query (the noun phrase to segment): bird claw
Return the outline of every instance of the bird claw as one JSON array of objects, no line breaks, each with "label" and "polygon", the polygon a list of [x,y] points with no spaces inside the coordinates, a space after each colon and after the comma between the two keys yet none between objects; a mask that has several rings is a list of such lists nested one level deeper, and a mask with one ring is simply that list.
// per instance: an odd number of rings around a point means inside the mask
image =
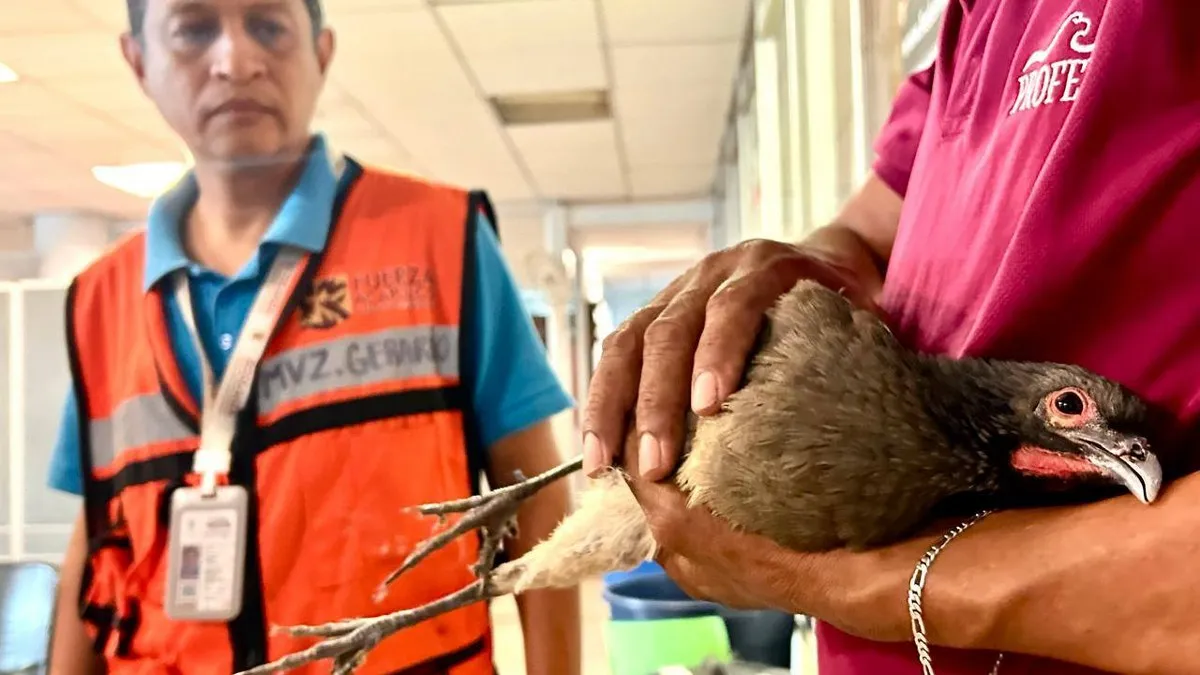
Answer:
[{"label": "bird claw", "polygon": [[457,523],[424,541],[409,555],[401,566],[384,580],[376,594],[386,593],[386,587],[403,573],[462,534],[475,530],[481,530],[483,540],[477,560],[471,567],[477,581],[451,594],[421,606],[374,617],[350,619],[311,626],[276,627],[272,630],[285,632],[294,637],[323,637],[322,641],[312,647],[235,675],[263,675],[292,669],[318,660],[333,659],[333,675],[351,675],[365,660],[368,653],[383,639],[403,629],[479,601],[503,595],[490,583],[495,560],[502,541],[516,532],[516,514],[524,501],[549,484],[581,469],[582,459],[578,458],[527,480],[518,470],[515,484],[463,499],[414,507],[419,513],[443,517],[452,514],[463,514]]}]

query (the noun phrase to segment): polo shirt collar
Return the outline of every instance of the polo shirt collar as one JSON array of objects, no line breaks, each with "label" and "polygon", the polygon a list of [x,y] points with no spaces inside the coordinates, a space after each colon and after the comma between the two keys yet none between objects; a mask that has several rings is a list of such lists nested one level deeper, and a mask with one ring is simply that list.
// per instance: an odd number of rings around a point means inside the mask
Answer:
[{"label": "polo shirt collar", "polygon": [[[303,172],[292,191],[283,203],[263,238],[262,244],[278,246],[285,245],[316,253],[323,249],[331,226],[332,212],[338,189],[338,184],[344,160],[328,143],[322,134],[316,134],[311,141]],[[144,272],[144,290],[148,290],[163,279],[181,269],[200,269],[187,257],[180,230],[196,199],[198,190],[193,171],[189,171],[176,185],[151,204],[147,219],[146,252]],[[249,264],[257,266],[257,256]],[[260,245],[260,256],[264,248]]]}]

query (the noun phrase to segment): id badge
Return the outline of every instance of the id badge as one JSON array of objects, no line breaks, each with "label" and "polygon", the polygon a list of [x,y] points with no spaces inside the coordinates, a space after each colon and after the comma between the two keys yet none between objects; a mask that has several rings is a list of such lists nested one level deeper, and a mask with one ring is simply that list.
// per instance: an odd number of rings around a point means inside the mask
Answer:
[{"label": "id badge", "polygon": [[248,494],[243,486],[218,486],[214,496],[204,497],[199,488],[178,488],[172,494],[168,535],[168,571],[164,602],[165,613],[173,620],[222,622],[232,620],[240,613],[242,605],[248,514]]}]

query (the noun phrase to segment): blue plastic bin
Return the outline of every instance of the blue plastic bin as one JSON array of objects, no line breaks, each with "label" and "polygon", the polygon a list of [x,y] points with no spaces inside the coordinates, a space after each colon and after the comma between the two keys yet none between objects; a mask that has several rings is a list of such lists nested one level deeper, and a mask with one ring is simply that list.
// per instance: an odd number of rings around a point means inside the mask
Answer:
[{"label": "blue plastic bin", "polygon": [[791,652],[791,639],[794,627],[794,617],[789,613],[770,610],[735,610],[714,603],[691,598],[663,572],[647,572],[626,577],[604,588],[603,597],[609,606],[612,621],[651,621],[659,619],[695,617],[716,615],[723,619],[733,651],[739,660],[786,668],[790,666]]}]

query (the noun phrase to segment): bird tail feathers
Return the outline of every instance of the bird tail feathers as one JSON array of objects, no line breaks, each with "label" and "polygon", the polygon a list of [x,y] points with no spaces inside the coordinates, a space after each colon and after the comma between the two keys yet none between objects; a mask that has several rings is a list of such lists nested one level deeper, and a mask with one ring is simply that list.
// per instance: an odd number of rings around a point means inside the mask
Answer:
[{"label": "bird tail feathers", "polygon": [[538,544],[519,559],[497,566],[489,581],[497,592],[519,594],[529,590],[573,587],[592,577],[611,572],[628,570],[654,557],[656,546],[644,513],[618,470],[613,469],[591,480],[578,509],[562,521],[549,537]]}]

